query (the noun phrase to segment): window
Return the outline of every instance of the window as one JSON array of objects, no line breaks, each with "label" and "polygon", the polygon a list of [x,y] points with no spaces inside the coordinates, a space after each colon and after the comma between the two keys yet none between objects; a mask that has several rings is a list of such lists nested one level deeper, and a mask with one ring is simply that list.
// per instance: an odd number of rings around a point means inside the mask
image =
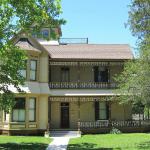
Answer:
[{"label": "window", "polygon": [[108,120],[109,118],[109,107],[108,102],[103,102],[95,101],[95,120]]},{"label": "window", "polygon": [[36,121],[36,98],[30,98],[29,101],[29,121],[32,122]]},{"label": "window", "polygon": [[30,80],[32,81],[36,81],[37,65],[37,60],[30,60]]},{"label": "window", "polygon": [[12,121],[15,122],[24,122],[25,120],[25,98],[17,98],[15,99],[16,103],[13,109],[12,117]]},{"label": "window", "polygon": [[42,29],[42,34],[43,38],[48,38],[49,36],[49,30],[45,29],[43,31]]},{"label": "window", "polygon": [[61,81],[64,82],[69,82],[69,68],[65,67],[63,68],[61,68]]},{"label": "window", "polygon": [[19,74],[24,78],[26,79],[27,77],[27,61],[25,61],[25,64],[23,69],[19,70]]},{"label": "window", "polygon": [[4,113],[4,120],[5,122],[9,122],[9,114],[5,112]]},{"label": "window", "polygon": [[95,66],[94,69],[94,81],[97,82],[108,82],[108,69],[105,67],[101,67]]},{"label": "window", "polygon": [[106,102],[99,102],[99,119],[102,120],[106,120],[107,118],[107,107]]}]

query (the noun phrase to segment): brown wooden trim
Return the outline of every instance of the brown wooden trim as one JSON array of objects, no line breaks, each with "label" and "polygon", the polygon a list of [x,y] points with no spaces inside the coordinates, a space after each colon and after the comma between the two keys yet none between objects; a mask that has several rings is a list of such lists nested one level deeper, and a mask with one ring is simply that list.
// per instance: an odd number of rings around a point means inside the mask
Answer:
[{"label": "brown wooden trim", "polygon": [[19,129],[21,130],[10,130],[0,129],[0,134],[5,135],[39,135],[44,136],[44,134],[46,130],[42,129],[37,129],[25,130]]}]

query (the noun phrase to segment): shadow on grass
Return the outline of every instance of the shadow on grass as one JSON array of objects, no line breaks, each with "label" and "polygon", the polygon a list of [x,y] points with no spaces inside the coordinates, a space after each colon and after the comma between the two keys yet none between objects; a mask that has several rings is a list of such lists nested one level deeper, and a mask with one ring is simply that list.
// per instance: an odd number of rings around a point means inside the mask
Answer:
[{"label": "shadow on grass", "polygon": [[150,141],[148,141],[146,142],[141,143],[137,146],[138,148],[139,149],[150,150]]},{"label": "shadow on grass", "polygon": [[0,144],[0,150],[45,150],[47,148],[48,144],[40,143],[6,143],[4,144]]},{"label": "shadow on grass", "polygon": [[[96,144],[88,143],[83,143],[81,144],[69,144],[67,150],[113,150],[113,148],[105,148],[103,147],[95,148],[96,146]],[[115,150],[121,150],[121,148],[115,148]]]}]

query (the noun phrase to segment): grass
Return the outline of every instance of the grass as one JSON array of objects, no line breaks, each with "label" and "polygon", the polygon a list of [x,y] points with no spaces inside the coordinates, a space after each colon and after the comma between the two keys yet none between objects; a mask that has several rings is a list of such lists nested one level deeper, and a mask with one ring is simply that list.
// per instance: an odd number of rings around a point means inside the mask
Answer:
[{"label": "grass", "polygon": [[142,133],[135,133],[133,134],[108,134],[84,135],[80,138],[75,139],[71,139],[69,143],[68,150],[150,150],[150,134]]},{"label": "grass", "polygon": [[48,145],[51,141],[51,140],[52,139],[43,137],[31,136],[0,136],[0,150],[45,150]]}]

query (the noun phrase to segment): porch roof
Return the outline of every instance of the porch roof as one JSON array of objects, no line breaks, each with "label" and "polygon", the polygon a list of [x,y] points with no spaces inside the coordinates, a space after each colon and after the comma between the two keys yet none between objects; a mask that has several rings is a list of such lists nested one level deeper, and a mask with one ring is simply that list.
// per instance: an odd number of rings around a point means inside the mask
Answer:
[{"label": "porch roof", "polygon": [[[20,86],[20,89],[26,93],[29,94],[49,94],[49,90],[48,83],[44,83],[32,82],[24,82],[26,83],[22,86]],[[10,85],[8,86],[9,90],[10,90],[14,93],[18,94],[18,92],[16,88],[12,85]]]},{"label": "porch roof", "polygon": [[109,89],[105,90],[101,89],[99,90],[95,89],[91,89],[87,90],[88,89],[75,89],[77,90],[73,89],[74,90],[67,89],[61,90],[63,89],[59,90],[61,89],[50,89],[50,95],[53,96],[114,96],[119,95],[119,93],[117,94],[118,93],[114,92],[114,90]]},{"label": "porch roof", "polygon": [[119,60],[124,60],[133,59],[133,55],[130,46],[127,44],[67,44],[65,45],[44,45],[45,49],[46,48],[50,55],[52,59],[101,59],[108,60],[106,59]]}]

